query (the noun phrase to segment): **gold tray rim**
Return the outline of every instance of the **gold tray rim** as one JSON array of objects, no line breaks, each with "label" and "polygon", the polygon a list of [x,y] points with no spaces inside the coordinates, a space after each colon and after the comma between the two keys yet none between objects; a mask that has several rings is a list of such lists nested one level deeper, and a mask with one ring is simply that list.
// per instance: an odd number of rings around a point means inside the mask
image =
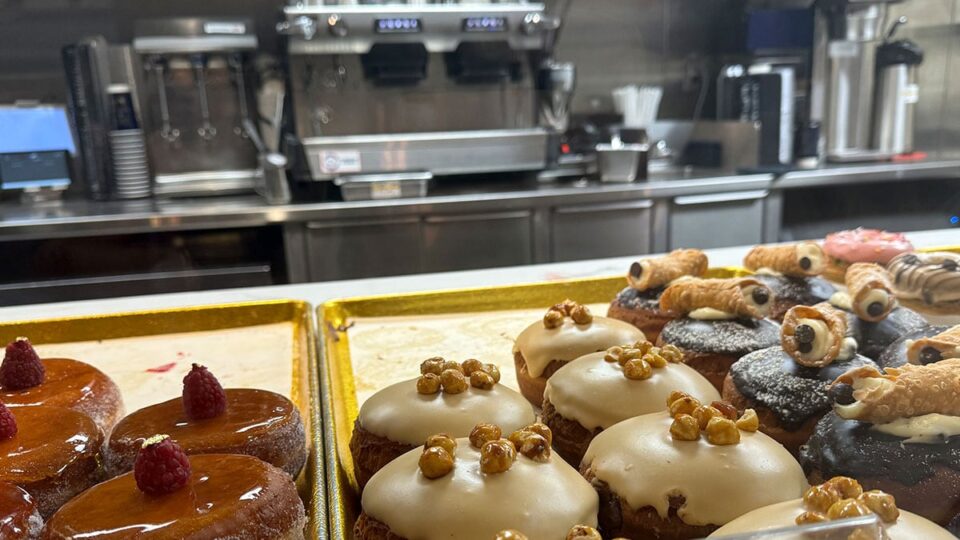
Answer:
[{"label": "gold tray rim", "polygon": [[[609,302],[627,285],[623,274],[526,283],[350,297],[329,300],[317,307],[318,334],[321,350],[321,388],[324,399],[323,415],[328,513],[332,538],[352,538],[352,521],[359,512],[358,491],[351,464],[346,468],[343,462],[350,462],[348,446],[358,407],[346,333],[351,317],[365,317],[448,314],[545,307],[565,298],[572,298],[588,304]],[[750,271],[738,266],[709,268],[707,277],[742,277],[752,275]],[[343,364],[349,369],[340,369]]]},{"label": "gold tray rim", "polygon": [[[294,382],[292,392],[295,401],[304,406],[309,422],[309,434],[311,447],[304,477],[308,492],[308,521],[307,532],[310,538],[327,538],[328,527],[325,482],[325,462],[323,458],[323,426],[319,372],[319,354],[313,305],[300,299],[276,299],[206,304],[167,308],[125,311],[109,313],[6,321],[0,323],[0,340],[9,341],[20,335],[28,335],[37,344],[158,335],[173,333],[225,329],[288,321],[294,323],[295,345],[302,348],[303,359],[294,365]],[[182,320],[185,315],[212,316],[217,312],[225,314],[225,318],[206,326],[197,327]],[[260,316],[258,310],[267,311],[270,316],[260,320],[245,320],[253,312]],[[131,325],[119,325],[118,321],[147,323],[135,331]],[[305,375],[307,395],[303,396],[302,382]]]}]

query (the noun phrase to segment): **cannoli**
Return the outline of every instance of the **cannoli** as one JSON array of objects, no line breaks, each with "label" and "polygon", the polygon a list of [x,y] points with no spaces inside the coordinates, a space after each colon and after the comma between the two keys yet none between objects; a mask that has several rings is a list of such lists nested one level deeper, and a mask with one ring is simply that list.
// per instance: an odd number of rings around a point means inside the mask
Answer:
[{"label": "cannoli", "polygon": [[907,351],[907,360],[912,364],[928,364],[951,358],[960,358],[960,324],[932,337],[919,339],[912,343]]},{"label": "cannoli", "polygon": [[840,353],[847,330],[846,316],[828,304],[823,303],[813,307],[805,306],[797,306],[790,309],[785,315],[781,329],[781,343],[784,350],[800,365],[819,368],[831,364]]},{"label": "cannoli", "polygon": [[775,246],[756,246],[744,257],[744,265],[751,270],[757,270],[765,268],[775,271],[787,276],[798,277],[804,277],[818,275],[823,271],[825,257],[822,248],[814,242],[805,242],[805,243]]},{"label": "cannoli", "polygon": [[872,322],[878,322],[884,319],[896,305],[896,299],[892,291],[887,272],[883,267],[873,263],[855,263],[848,268],[845,275],[845,281],[851,301],[851,310],[861,319]]},{"label": "cannoli", "polygon": [[705,274],[708,267],[708,258],[702,251],[694,249],[679,249],[661,257],[645,259],[632,263],[627,278],[629,285],[633,288],[641,291],[666,285],[678,278],[685,276],[701,277]]},{"label": "cannoli", "polygon": [[680,281],[669,286],[662,294],[660,300],[661,309],[686,314],[699,308],[712,308],[722,312],[744,317],[763,318],[772,303],[773,297],[771,290],[760,282],[751,278],[735,278],[731,279],[689,279]]},{"label": "cannoli", "polygon": [[854,402],[847,405],[837,405],[834,410],[843,418],[878,424],[886,423],[902,418],[908,418],[936,413],[948,416],[960,416],[960,400],[956,399],[960,392],[960,359],[950,359],[923,366],[908,364],[900,368],[887,368],[886,375],[874,367],[862,367],[849,371],[837,379],[833,384],[852,384]]}]

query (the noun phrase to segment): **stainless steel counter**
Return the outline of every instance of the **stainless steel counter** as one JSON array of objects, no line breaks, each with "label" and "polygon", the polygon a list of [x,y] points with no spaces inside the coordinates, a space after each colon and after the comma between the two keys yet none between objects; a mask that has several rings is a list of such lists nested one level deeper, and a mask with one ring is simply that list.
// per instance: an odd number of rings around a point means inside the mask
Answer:
[{"label": "stainless steel counter", "polygon": [[506,210],[572,202],[587,204],[640,198],[657,199],[759,190],[780,190],[848,184],[926,179],[960,179],[960,159],[914,163],[890,163],[832,166],[814,170],[790,172],[778,177],[770,174],[741,175],[704,171],[655,174],[646,182],[619,185],[594,182],[543,183],[492,180],[470,183],[440,182],[426,198],[376,201],[305,203],[271,207],[256,196],[162,201],[110,202],[70,201],[48,206],[25,207],[15,202],[0,203],[0,240],[27,239],[133,233],[154,231],[246,227],[324,220],[408,215],[462,208],[466,210],[502,209]]},{"label": "stainless steel counter", "polygon": [[67,201],[47,206],[24,207],[15,202],[0,203],[0,240],[30,239],[111,234],[126,234],[152,231],[247,227],[325,220],[392,217],[452,210],[483,211],[487,209],[506,210],[574,201],[579,204],[600,203],[631,198],[659,199],[682,196],[769,189],[774,180],[774,175],[728,175],[705,172],[686,174],[679,172],[653,176],[648,182],[627,184],[603,184],[596,182],[504,182],[496,179],[468,184],[441,181],[426,198],[373,201],[304,203],[271,207],[255,196],[223,198],[107,202]]}]

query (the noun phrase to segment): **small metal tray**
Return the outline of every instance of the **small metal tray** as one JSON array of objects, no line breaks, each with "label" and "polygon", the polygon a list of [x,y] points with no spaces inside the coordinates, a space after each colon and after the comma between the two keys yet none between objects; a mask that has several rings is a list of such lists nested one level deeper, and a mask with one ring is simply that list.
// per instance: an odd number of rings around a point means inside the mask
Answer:
[{"label": "small metal tray", "polygon": [[[358,411],[358,402],[348,332],[353,318],[409,317],[545,308],[568,297],[586,304],[608,303],[627,285],[623,276],[616,276],[504,286],[351,298],[329,301],[317,309],[321,327],[323,359],[320,371],[327,484],[327,496],[331,536],[335,538],[351,538],[353,525],[360,512],[359,494],[348,445]],[[710,268],[708,277],[740,277],[751,274],[743,268]],[[380,343],[385,351],[393,348],[388,338]]]},{"label": "small metal tray", "polygon": [[291,323],[293,327],[292,354],[292,386],[288,395],[299,408],[307,431],[308,463],[296,482],[307,507],[308,523],[306,534],[308,538],[327,538],[327,505],[325,500],[323,447],[320,412],[319,378],[317,372],[313,367],[317,365],[316,342],[313,332],[311,306],[305,302],[290,300],[270,301],[222,304],[186,308],[142,311],[100,315],[0,323],[0,342],[6,343],[20,336],[27,336],[38,346],[56,344],[97,341],[234,329],[281,323]]}]

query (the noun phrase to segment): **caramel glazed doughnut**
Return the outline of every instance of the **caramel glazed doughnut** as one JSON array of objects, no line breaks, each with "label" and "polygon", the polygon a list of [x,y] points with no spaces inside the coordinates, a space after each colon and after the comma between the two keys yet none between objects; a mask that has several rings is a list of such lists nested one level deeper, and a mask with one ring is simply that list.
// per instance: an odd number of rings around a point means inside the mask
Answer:
[{"label": "caramel glazed doughnut", "polygon": [[598,491],[601,503],[598,521],[605,537],[676,539],[702,538],[720,526],[751,510],[802,496],[807,484],[800,466],[780,444],[757,430],[759,424],[755,413],[749,411],[736,421],[736,411],[728,404],[721,404],[721,409],[700,405],[694,398],[677,393],[669,411],[639,416],[620,422],[595,437],[584,458],[580,471]]},{"label": "caramel glazed doughnut", "polygon": [[469,359],[460,364],[437,357],[423,361],[421,365],[421,378],[397,383],[379,391],[364,402],[359,412],[349,445],[358,487],[363,489],[373,475],[391,461],[421,445],[430,434],[445,433],[453,437],[467,436],[477,423],[487,422],[496,424],[511,432],[534,422],[536,417],[532,407],[522,395],[499,383],[500,373],[496,366]]},{"label": "caramel glazed doughnut", "polygon": [[399,540],[408,539],[435,540],[454,538],[461,540],[491,540],[504,529],[516,529],[535,539],[562,539],[574,525],[596,526],[598,503],[596,491],[570,466],[550,453],[551,431],[540,423],[532,425],[507,435],[497,425],[481,424],[472,430],[469,438],[454,439],[440,434],[429,437],[423,447],[411,451],[392,461],[372,477],[362,495],[362,512],[354,527],[354,537],[358,540]]},{"label": "caramel glazed doughnut", "polygon": [[586,307],[569,299],[550,308],[541,321],[531,324],[517,338],[513,350],[518,384],[522,394],[535,408],[542,405],[546,381],[565,364],[587,354],[604,351],[610,347],[646,340],[643,332],[632,325],[615,319],[593,316]]},{"label": "caramel glazed doughnut", "polygon": [[937,363],[888,368],[886,375],[873,368],[860,368],[843,375],[834,384],[836,399],[835,410],[822,418],[807,444],[801,448],[800,458],[811,482],[817,483],[833,476],[843,475],[855,478],[867,489],[880,489],[893,495],[901,507],[943,525],[960,512],[960,404],[956,397],[960,392],[960,359],[948,359]]},{"label": "caramel glazed doughnut", "polygon": [[656,342],[664,325],[679,315],[659,308],[659,299],[662,293],[670,282],[687,277],[701,277],[705,275],[709,265],[707,257],[702,251],[694,249],[679,249],[661,257],[644,259],[631,264],[627,277],[628,286],[621,291],[611,303],[606,316],[627,322],[639,328],[651,342]]}]

